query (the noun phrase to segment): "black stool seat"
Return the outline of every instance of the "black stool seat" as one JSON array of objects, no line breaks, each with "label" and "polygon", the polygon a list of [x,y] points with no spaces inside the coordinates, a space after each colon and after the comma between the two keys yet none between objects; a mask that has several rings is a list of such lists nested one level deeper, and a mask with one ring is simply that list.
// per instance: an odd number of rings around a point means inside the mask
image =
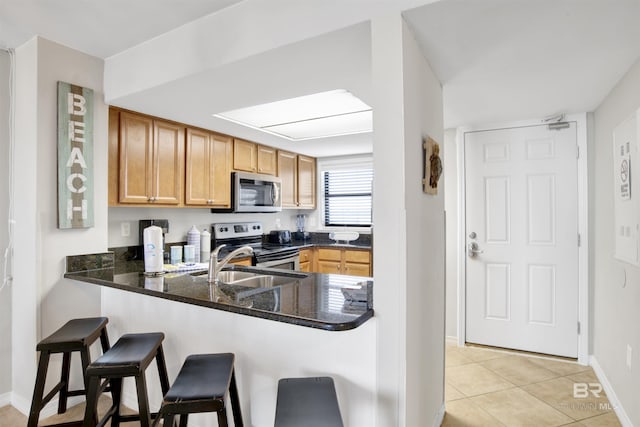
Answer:
[{"label": "black stool seat", "polygon": [[105,353],[95,361],[88,366],[87,375],[107,376],[114,374],[121,376],[130,376],[138,374],[145,369],[155,357],[158,349],[161,345],[164,338],[164,333],[156,333],[132,334],[123,335],[110,350]]},{"label": "black stool seat", "polygon": [[218,425],[222,427],[227,426],[225,398],[228,390],[229,391],[235,426],[243,426],[234,371],[234,354],[229,353],[221,354],[205,354],[191,355],[187,357],[176,379],[164,397],[156,424],[162,416],[166,425],[172,426],[174,415],[181,415],[180,426],[187,426],[188,413],[218,412]]},{"label": "black stool seat", "polygon": [[[147,427],[151,425],[151,415],[149,407],[145,371],[154,358],[156,359],[162,393],[165,394],[169,388],[168,378],[162,345],[164,334],[159,332],[150,333],[128,334],[124,335],[106,352],[94,362],[89,365],[86,371],[89,386],[83,427],[99,425],[104,426],[110,418],[112,426],[119,426],[121,421],[139,421],[142,427]],[[139,413],[135,415],[120,415],[120,408],[122,393],[122,382],[125,377],[135,377],[138,399]],[[97,420],[97,402],[99,394],[99,384],[101,378],[109,378],[113,399],[112,406],[100,421]]]},{"label": "black stool seat", "polygon": [[313,377],[311,378],[286,378],[279,381],[278,387],[275,422],[274,427],[343,427],[333,379],[329,377]]},{"label": "black stool seat", "polygon": [[[69,396],[85,395],[88,388],[85,373],[86,369],[90,362],[90,347],[99,337],[101,341],[102,351],[106,352],[109,348],[109,342],[106,327],[109,318],[104,317],[88,318],[72,319],[52,334],[39,342],[35,349],[40,352],[36,382],[27,427],[36,427],[42,408],[59,392],[58,409],[59,414],[66,412],[67,406],[67,400]],[[62,367],[60,380],[47,395],[43,397],[50,356],[57,353],[63,353]],[[72,352],[79,352],[83,371],[84,389],[76,390],[69,390],[69,378]],[[106,390],[106,383],[101,386],[100,391]]]},{"label": "black stool seat", "polygon": [[108,318],[104,317],[91,318],[73,319],[69,321],[62,327],[49,336],[45,338],[37,344],[36,349],[38,351],[46,350],[52,352],[58,352],[71,351],[82,348],[93,343],[100,335],[108,323]]}]

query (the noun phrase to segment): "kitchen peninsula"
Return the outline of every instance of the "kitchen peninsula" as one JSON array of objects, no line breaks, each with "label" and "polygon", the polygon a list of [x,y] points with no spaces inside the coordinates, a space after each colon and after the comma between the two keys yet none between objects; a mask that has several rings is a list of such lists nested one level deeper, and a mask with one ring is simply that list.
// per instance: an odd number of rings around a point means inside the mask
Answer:
[{"label": "kitchen peninsula", "polygon": [[[238,383],[242,407],[247,425],[260,426],[273,426],[278,379],[286,377],[330,376],[334,378],[345,425],[365,426],[374,424],[375,356],[376,330],[371,298],[373,282],[368,278],[328,274],[289,272],[281,286],[252,289],[237,285],[209,285],[206,272],[171,273],[160,277],[147,277],[142,274],[140,264],[114,265],[112,254],[98,254],[88,256],[68,257],[66,278],[100,286],[102,290],[102,315],[110,318],[109,333],[114,339],[127,332],[161,331],[165,333],[165,350],[170,379],[174,378],[184,358],[189,354],[202,353],[232,352],[236,354]],[[349,302],[341,290],[362,286],[367,302]],[[268,274],[271,270],[236,266],[232,271]],[[125,387],[125,404],[135,406],[134,391]],[[151,388],[150,400],[158,405],[162,398],[159,388]],[[202,417],[196,424],[205,426],[215,425],[215,421]],[[81,264],[77,258],[91,259],[94,265]],[[126,400],[128,391],[132,397]]]}]

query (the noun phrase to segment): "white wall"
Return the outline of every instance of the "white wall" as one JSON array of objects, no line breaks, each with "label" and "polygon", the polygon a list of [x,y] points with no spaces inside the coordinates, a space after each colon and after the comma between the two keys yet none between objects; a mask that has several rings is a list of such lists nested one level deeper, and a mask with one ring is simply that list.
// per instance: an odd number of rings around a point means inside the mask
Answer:
[{"label": "white wall", "polygon": [[[28,411],[35,377],[35,345],[39,339],[49,334],[71,318],[100,314],[100,290],[80,283],[63,279],[66,255],[104,251],[107,245],[107,164],[100,159],[107,159],[107,139],[108,107],[103,101],[103,61],[40,38],[34,38],[16,50],[17,63],[16,150],[15,164],[17,185],[15,207],[16,224],[15,275],[13,290],[13,405],[24,412]],[[95,228],[70,230],[57,230],[57,81],[63,81],[94,89],[94,160]],[[80,383],[79,360],[71,376],[74,387]],[[53,365],[50,378],[59,373],[59,366]]]},{"label": "white wall", "polygon": [[438,141],[443,141],[442,116],[442,93],[439,83],[421,54],[411,32],[400,15],[389,15],[372,21],[372,58],[374,97],[374,237],[376,248],[374,255],[374,306],[378,320],[377,354],[378,358],[378,407],[377,426],[396,426],[433,425],[439,418],[443,403],[444,359],[444,207],[442,193],[436,197],[422,194],[422,138],[429,135]]},{"label": "white wall", "polygon": [[446,337],[457,337],[457,286],[458,274],[457,270],[458,250],[458,219],[457,215],[458,203],[458,179],[457,160],[456,129],[447,129],[444,134],[444,143],[443,178],[446,184],[445,191],[446,233]]},{"label": "white wall", "polygon": [[9,188],[9,127],[10,121],[9,117],[10,63],[9,53],[0,49],[0,252],[0,337],[3,337],[5,344],[0,347],[0,396],[11,391],[11,346],[6,344],[11,341],[11,288],[8,284],[2,287],[5,273],[11,272],[4,270],[4,254],[9,242],[8,234]]},{"label": "white wall", "polygon": [[403,55],[405,134],[405,195],[407,238],[407,265],[406,323],[407,345],[406,426],[432,425],[442,413],[444,398],[445,262],[445,230],[444,205],[445,181],[441,179],[437,196],[427,195],[423,192],[422,178],[424,161],[422,154],[422,141],[428,135],[442,146],[444,142],[442,87],[437,77],[424,57],[411,29],[403,21]]},{"label": "white wall", "polygon": [[[593,214],[591,218],[594,230],[592,247],[594,268],[592,277],[593,295],[593,355],[604,372],[633,424],[640,425],[640,406],[638,402],[638,386],[640,382],[640,268],[614,260],[614,194],[612,156],[613,130],[618,124],[632,115],[640,106],[640,62],[637,62],[596,110],[594,115],[595,135],[592,156],[594,168],[591,173],[593,190]],[[628,369],[626,365],[627,344],[633,348],[632,368]]]},{"label": "white wall", "polygon": [[[109,224],[108,243],[109,247],[135,246],[139,244],[138,223],[139,219],[169,219],[169,232],[165,237],[165,242],[170,243],[187,241],[186,235],[189,229],[194,225],[201,231],[205,229],[211,232],[211,223],[254,221],[261,222],[265,233],[276,228],[276,219],[280,220],[281,228],[295,231],[296,221],[296,216],[299,212],[307,214],[311,211],[285,210],[277,213],[239,214],[211,213],[209,209],[181,208],[144,208],[122,207],[112,207],[108,209],[109,215]],[[130,237],[121,236],[121,224],[127,221],[130,225]]]}]

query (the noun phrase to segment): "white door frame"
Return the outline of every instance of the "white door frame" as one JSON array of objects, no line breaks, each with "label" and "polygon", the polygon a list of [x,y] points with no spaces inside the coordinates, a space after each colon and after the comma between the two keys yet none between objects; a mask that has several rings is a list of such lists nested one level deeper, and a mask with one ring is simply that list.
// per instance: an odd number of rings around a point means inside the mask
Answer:
[{"label": "white door frame", "polygon": [[[580,332],[578,336],[578,363],[588,365],[589,331],[589,245],[588,222],[588,180],[587,135],[588,119],[586,113],[566,115],[565,121],[576,122],[578,153],[577,176],[578,182],[578,231],[580,235],[580,245],[578,249],[578,320],[580,324]],[[491,130],[538,125],[545,124],[542,120],[538,119],[470,127],[461,127],[457,129],[456,141],[457,151],[458,202],[457,217],[458,236],[457,281],[457,328],[458,346],[464,346],[466,341],[466,238],[465,232],[466,222],[465,212],[466,206],[464,132]]]}]

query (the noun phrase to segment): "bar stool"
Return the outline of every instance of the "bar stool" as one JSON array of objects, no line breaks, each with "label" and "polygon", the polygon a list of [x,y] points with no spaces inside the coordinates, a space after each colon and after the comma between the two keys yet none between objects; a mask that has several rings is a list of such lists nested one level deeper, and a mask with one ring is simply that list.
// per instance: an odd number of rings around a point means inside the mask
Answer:
[{"label": "bar stool", "polygon": [[279,381],[278,388],[275,421],[274,427],[343,427],[341,416],[333,379],[329,377],[313,377],[309,378],[286,378]]},{"label": "bar stool", "polygon": [[[103,317],[96,318],[88,318],[72,319],[55,332],[38,343],[36,349],[40,354],[32,402],[27,427],[36,427],[39,420],[40,412],[49,401],[59,392],[58,411],[59,415],[67,411],[67,400],[69,396],[86,395],[87,382],[84,374],[90,362],[90,346],[100,337],[103,354],[109,349],[109,342],[106,327],[109,318]],[[63,360],[60,380],[47,395],[43,397],[50,356],[56,353],[63,353]],[[78,390],[69,390],[69,380],[71,356],[73,352],[79,352],[83,371],[84,389]],[[101,391],[106,388],[106,383],[101,386]]]},{"label": "bar stool", "polygon": [[243,423],[239,401],[234,369],[234,354],[229,353],[221,354],[205,354],[191,355],[187,357],[176,379],[170,389],[165,395],[158,416],[154,423],[155,427],[161,418],[164,418],[164,426],[172,426],[176,415],[180,415],[180,427],[187,427],[188,415],[192,413],[217,412],[218,422],[219,427],[228,427],[225,400],[225,396],[229,391],[234,422],[236,427],[243,427]]},{"label": "bar stool", "polygon": [[[152,414],[149,409],[145,370],[155,357],[156,361],[163,395],[168,391],[169,385],[162,345],[164,333],[151,333],[125,334],[106,352],[99,358],[87,367],[86,374],[88,383],[87,402],[83,426],[104,426],[111,417],[111,426],[119,426],[120,422],[139,421],[141,427],[150,427]],[[138,396],[139,413],[135,415],[120,415],[120,408],[122,393],[122,382],[124,377],[134,377]],[[101,378],[109,378],[113,400],[112,405],[103,418],[96,424],[97,416],[97,403],[99,395],[99,386]]]}]

